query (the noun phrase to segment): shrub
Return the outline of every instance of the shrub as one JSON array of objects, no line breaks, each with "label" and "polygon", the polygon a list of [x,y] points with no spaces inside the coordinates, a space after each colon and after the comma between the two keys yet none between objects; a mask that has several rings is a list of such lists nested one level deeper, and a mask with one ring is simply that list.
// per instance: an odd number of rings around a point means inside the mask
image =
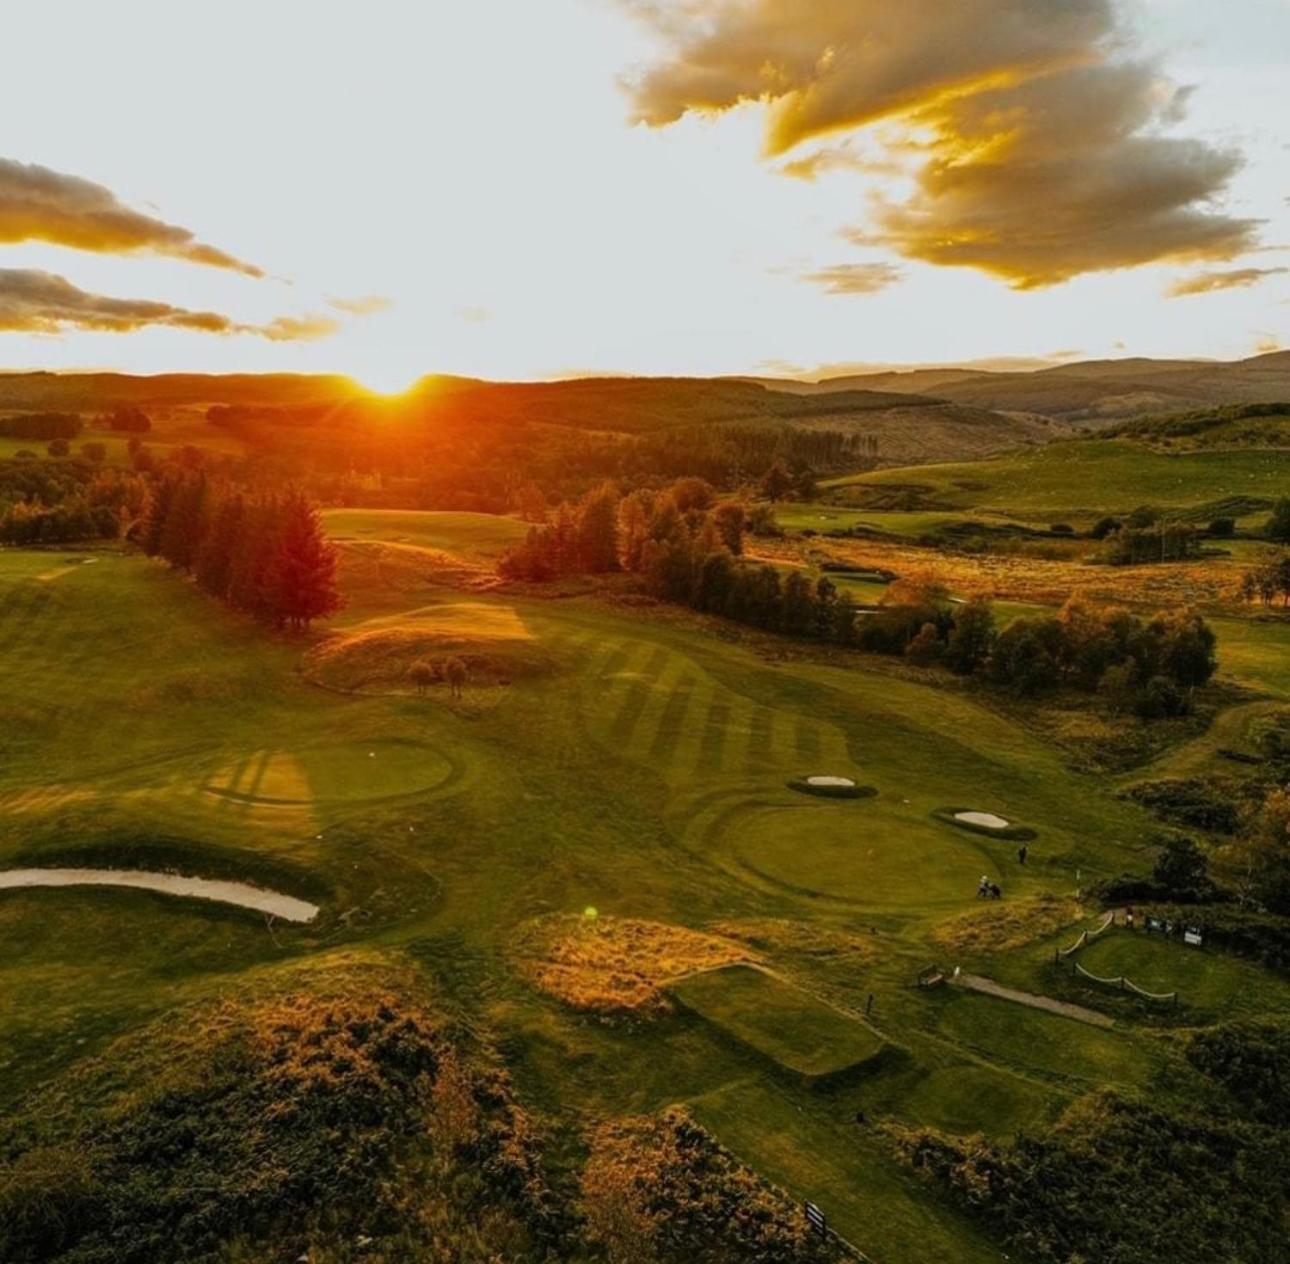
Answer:
[{"label": "shrub", "polygon": [[1190,709],[1187,698],[1174,682],[1166,676],[1158,675],[1151,678],[1135,697],[1134,706],[1135,713],[1142,719],[1176,718],[1188,714]]},{"label": "shrub", "polygon": [[1207,530],[1209,535],[1219,538],[1229,538],[1235,535],[1236,524],[1234,519],[1230,517],[1218,517],[1210,521]]},{"label": "shrub", "polygon": [[1265,533],[1270,539],[1285,543],[1290,543],[1290,497],[1283,497],[1276,502],[1265,528]]},{"label": "shrub", "polygon": [[1128,790],[1128,796],[1167,821],[1192,828],[1227,834],[1234,833],[1240,822],[1240,808],[1229,785],[1216,786],[1202,779],[1164,779],[1136,784]]},{"label": "shrub", "polygon": [[1107,516],[1098,520],[1090,530],[1090,537],[1096,540],[1103,540],[1120,529],[1123,524],[1119,518]]},{"label": "shrub", "polygon": [[654,1119],[635,1119],[603,1126],[591,1138],[591,1152],[582,1180],[583,1204],[590,1236],[604,1248],[612,1264],[819,1264],[842,1259],[839,1248],[813,1233],[799,1207],[725,1150],[681,1108],[675,1106]]},{"label": "shrub", "polygon": [[1290,1167],[1278,1134],[1212,1117],[1184,1117],[1107,1092],[1078,1100],[1042,1135],[1022,1135],[1008,1147],[977,1137],[963,1138],[887,1125],[900,1154],[913,1168],[947,1187],[968,1210],[986,1220],[1022,1254],[1037,1264],[1072,1264],[1082,1260],[1103,1264],[1138,1264],[1144,1260],[1200,1261],[1206,1259],[1284,1264],[1290,1260],[1290,1240],[1283,1231]]},{"label": "shrub", "polygon": [[1197,1032],[1186,1046],[1186,1059],[1200,1072],[1224,1087],[1250,1117],[1261,1122],[1281,1127],[1290,1126],[1290,1024],[1284,1019],[1267,1018],[1231,1022]]}]

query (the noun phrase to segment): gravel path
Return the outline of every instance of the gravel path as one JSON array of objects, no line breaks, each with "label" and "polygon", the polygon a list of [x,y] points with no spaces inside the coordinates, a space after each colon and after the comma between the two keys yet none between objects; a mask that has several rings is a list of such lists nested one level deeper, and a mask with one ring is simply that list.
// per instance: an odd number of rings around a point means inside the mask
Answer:
[{"label": "gravel path", "polygon": [[1068,1018],[1102,1028],[1114,1027],[1114,1020],[1106,1014],[1080,1006],[1051,998],[1006,987],[984,977],[966,973],[962,973],[951,980],[958,986]]}]

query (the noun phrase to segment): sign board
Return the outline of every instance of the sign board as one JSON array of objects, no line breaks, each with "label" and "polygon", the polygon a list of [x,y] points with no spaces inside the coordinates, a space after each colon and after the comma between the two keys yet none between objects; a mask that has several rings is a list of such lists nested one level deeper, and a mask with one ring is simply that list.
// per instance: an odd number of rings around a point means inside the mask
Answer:
[{"label": "sign board", "polygon": [[1185,928],[1183,939],[1186,945],[1199,946],[1203,944],[1203,935],[1200,927],[1189,927]]},{"label": "sign board", "polygon": [[1152,916],[1146,917],[1146,929],[1150,932],[1161,932],[1165,930],[1165,923],[1162,919]]},{"label": "sign board", "polygon": [[805,1202],[805,1213],[808,1221],[812,1227],[822,1234],[827,1232],[826,1216],[818,1206],[810,1202]]}]

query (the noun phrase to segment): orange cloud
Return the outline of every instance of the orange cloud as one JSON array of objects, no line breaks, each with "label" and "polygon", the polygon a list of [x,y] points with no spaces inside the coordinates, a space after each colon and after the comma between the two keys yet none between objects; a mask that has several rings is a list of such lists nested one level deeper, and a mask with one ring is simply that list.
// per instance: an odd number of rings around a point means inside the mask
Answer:
[{"label": "orange cloud", "polygon": [[149,253],[178,258],[202,265],[232,270],[257,278],[265,276],[263,270],[210,245],[197,241],[191,231],[128,208],[106,186],[40,166],[0,158],[0,243],[38,241],[100,253],[113,254]]},{"label": "orange cloud", "polygon": [[302,317],[278,317],[262,326],[243,327],[249,332],[257,333],[273,341],[311,341],[334,335],[341,329],[341,323],[334,318],[323,314],[308,314]]},{"label": "orange cloud", "polygon": [[380,295],[368,295],[352,298],[346,298],[329,296],[326,301],[332,307],[348,315],[361,317],[380,313],[387,310],[393,306],[393,302],[390,298]]},{"label": "orange cloud", "polygon": [[[667,7],[656,0],[625,0],[664,40],[662,60],[629,84],[639,121],[662,127],[690,112],[717,113],[760,102],[767,110],[766,151],[771,156],[885,121],[902,129],[903,139],[885,142],[888,154],[912,167],[913,190],[900,200],[878,198],[854,237],[930,263],[983,269],[1022,289],[1051,284],[1085,273],[1162,261],[1228,260],[1255,244],[1257,223],[1224,215],[1213,206],[1241,162],[1238,154],[1162,132],[1183,117],[1187,94],[1165,81],[1154,65],[1127,57],[1128,38],[1118,28],[1112,0],[839,0],[692,0]],[[842,160],[836,144],[786,164],[787,173],[809,176]]]},{"label": "orange cloud", "polygon": [[1245,288],[1256,284],[1267,277],[1289,273],[1290,268],[1282,267],[1263,269],[1251,267],[1224,271],[1209,271],[1182,278],[1170,285],[1166,292],[1168,297],[1181,297],[1208,293],[1235,288]]},{"label": "orange cloud", "polygon": [[149,327],[171,327],[221,335],[251,334],[277,341],[312,339],[336,332],[340,324],[328,317],[308,316],[303,318],[281,317],[263,325],[240,323],[219,312],[192,310],[157,301],[109,297],[85,292],[60,276],[38,270],[0,269],[0,331],[33,334],[57,334],[71,329],[93,332],[130,333]]},{"label": "orange cloud", "polygon": [[874,294],[897,283],[902,277],[901,270],[893,264],[877,262],[873,263],[857,263],[837,265],[801,274],[802,279],[822,287],[826,294],[836,295]]}]

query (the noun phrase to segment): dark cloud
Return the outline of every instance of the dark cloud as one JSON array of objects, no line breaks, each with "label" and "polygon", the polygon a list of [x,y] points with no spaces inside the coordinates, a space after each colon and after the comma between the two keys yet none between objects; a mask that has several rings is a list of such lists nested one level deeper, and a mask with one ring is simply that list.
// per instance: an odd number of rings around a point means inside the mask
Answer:
[{"label": "dark cloud", "polygon": [[902,278],[902,271],[896,266],[888,262],[841,264],[803,273],[800,278],[819,286],[828,294],[841,295],[874,294],[897,283]]},{"label": "dark cloud", "polygon": [[262,269],[238,259],[213,246],[197,241],[191,231],[126,207],[109,189],[91,181],[38,166],[0,157],[0,243],[39,241],[106,254],[150,253],[183,259],[194,263],[236,271],[254,277],[264,277]]},{"label": "dark cloud", "polygon": [[[1225,215],[1214,205],[1241,161],[1237,153],[1164,133],[1183,118],[1188,92],[1169,83],[1154,64],[1134,58],[1110,0],[817,0],[684,0],[674,5],[625,0],[662,35],[667,50],[660,62],[630,84],[639,120],[660,127],[690,112],[722,112],[753,101],[768,107],[766,150],[771,156],[885,121],[888,153],[904,160],[914,179],[912,194],[878,201],[855,237],[931,263],[982,269],[1022,288],[1051,284],[1083,273],[1164,261],[1228,260],[1254,245],[1257,223]],[[810,175],[845,162],[845,151],[832,143],[787,165],[789,173]]]},{"label": "dark cloud", "polygon": [[1266,277],[1290,273],[1290,268],[1280,267],[1262,269],[1250,267],[1230,270],[1201,272],[1174,282],[1166,292],[1169,297],[1179,297],[1204,294],[1227,289],[1244,288],[1257,284]]},{"label": "dark cloud", "polygon": [[61,276],[38,270],[0,269],[0,331],[34,334],[55,334],[71,330],[95,332],[128,333],[151,327],[171,327],[221,335],[252,334],[278,341],[315,339],[336,332],[340,323],[327,316],[281,317],[263,325],[239,323],[218,312],[192,310],[157,301],[116,298],[84,292]]}]

